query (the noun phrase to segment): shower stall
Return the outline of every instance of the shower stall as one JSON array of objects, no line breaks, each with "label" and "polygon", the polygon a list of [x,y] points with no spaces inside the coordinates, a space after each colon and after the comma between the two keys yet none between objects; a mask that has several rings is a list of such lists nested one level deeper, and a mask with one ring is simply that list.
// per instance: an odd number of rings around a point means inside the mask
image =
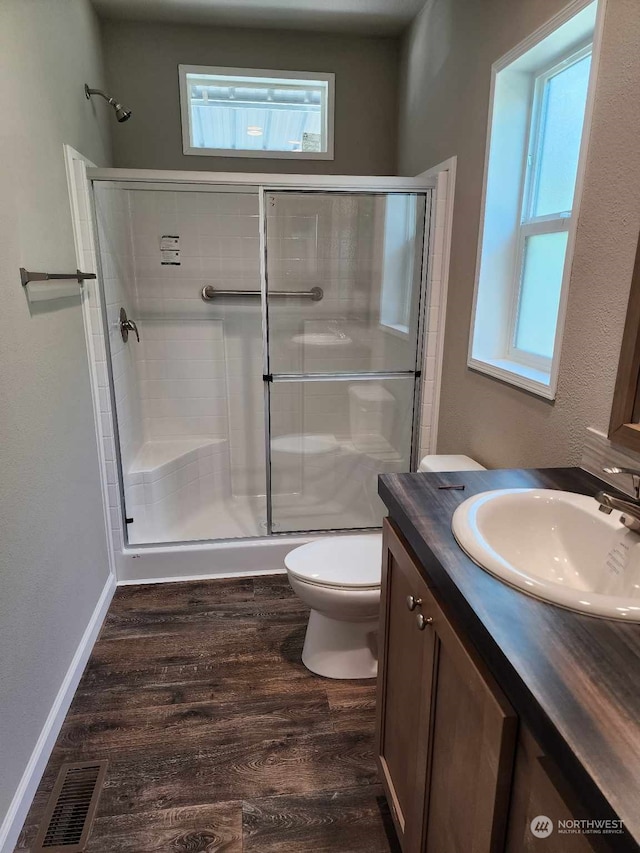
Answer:
[{"label": "shower stall", "polygon": [[360,179],[351,186],[315,180],[263,181],[246,177],[226,180],[107,179],[99,173],[91,177],[96,249],[102,292],[102,321],[107,352],[106,380],[114,425],[118,490],[126,547],[141,547],[380,527],[384,509],[377,496],[377,474],[416,469],[427,283],[426,265],[432,192],[428,184],[406,179]]}]

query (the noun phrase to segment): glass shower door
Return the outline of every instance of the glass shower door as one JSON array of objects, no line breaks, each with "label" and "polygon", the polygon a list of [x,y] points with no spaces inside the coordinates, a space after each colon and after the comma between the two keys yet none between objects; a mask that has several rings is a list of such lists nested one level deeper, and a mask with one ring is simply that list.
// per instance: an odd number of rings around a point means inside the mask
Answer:
[{"label": "glass shower door", "polygon": [[418,385],[417,371],[421,353],[422,261],[428,193],[392,193],[309,191],[280,191],[266,192],[265,200],[269,426],[270,469],[267,520],[273,532],[379,527],[385,510],[377,495],[377,475],[383,472],[410,471]]},{"label": "glass shower door", "polygon": [[[110,370],[111,403],[115,416],[127,544],[137,545],[257,537],[266,533],[264,402],[262,378],[262,316],[260,298],[260,212],[258,188],[217,187],[163,183],[134,185],[97,181],[94,192]],[[140,334],[122,338],[120,309],[136,323]]]}]

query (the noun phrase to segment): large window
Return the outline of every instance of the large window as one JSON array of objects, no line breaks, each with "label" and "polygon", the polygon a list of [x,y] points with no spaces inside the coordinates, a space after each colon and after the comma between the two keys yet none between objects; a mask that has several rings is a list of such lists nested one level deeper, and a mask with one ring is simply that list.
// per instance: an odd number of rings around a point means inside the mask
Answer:
[{"label": "large window", "polygon": [[491,122],[483,222],[469,358],[469,366],[549,397],[554,397],[563,307],[569,275],[571,238],[575,224],[576,192],[580,163],[585,151],[584,137],[597,2],[591,2],[559,25],[540,34],[494,66]]},{"label": "large window", "polygon": [[327,73],[311,73],[191,66],[179,65],[183,142],[183,152],[190,155],[312,159],[333,159],[333,105],[334,75]]},{"label": "large window", "polygon": [[563,59],[551,69],[540,74],[535,78],[530,143],[528,154],[523,205],[516,261],[515,297],[510,353],[511,357],[548,370],[553,354],[569,227],[571,222],[591,62],[591,46]]}]

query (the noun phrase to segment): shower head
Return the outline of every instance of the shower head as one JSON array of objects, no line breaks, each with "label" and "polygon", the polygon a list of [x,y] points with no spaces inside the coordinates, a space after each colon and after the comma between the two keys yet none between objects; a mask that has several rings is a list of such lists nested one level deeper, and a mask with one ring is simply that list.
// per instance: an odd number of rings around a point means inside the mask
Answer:
[{"label": "shower head", "polygon": [[90,99],[92,95],[98,95],[103,98],[113,107],[117,121],[120,123],[127,121],[131,116],[132,112],[110,96],[98,89],[92,89],[86,83],[84,89],[86,98]]},{"label": "shower head", "polygon": [[130,118],[132,114],[131,110],[126,109],[120,104],[115,104],[114,107],[117,121],[121,123],[126,121]]}]

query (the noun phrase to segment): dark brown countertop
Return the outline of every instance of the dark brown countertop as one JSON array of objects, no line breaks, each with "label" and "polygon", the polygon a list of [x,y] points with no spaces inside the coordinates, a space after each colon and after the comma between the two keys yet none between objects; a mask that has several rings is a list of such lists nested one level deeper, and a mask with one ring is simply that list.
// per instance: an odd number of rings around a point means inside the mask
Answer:
[{"label": "dark brown countertop", "polygon": [[[579,468],[558,469],[504,470],[424,474],[387,474],[379,478],[379,492],[392,518],[414,551],[430,583],[486,663],[518,713],[548,755],[555,760],[589,812],[583,816],[596,819],[619,818],[625,822],[625,836],[606,836],[611,849],[640,851],[640,625],[614,621],[574,613],[537,600],[507,586],[474,564],[456,544],[450,526],[454,509],[470,496],[486,490],[516,487],[552,488],[593,495],[604,484]],[[438,490],[438,485],[464,483],[464,491]]]}]

